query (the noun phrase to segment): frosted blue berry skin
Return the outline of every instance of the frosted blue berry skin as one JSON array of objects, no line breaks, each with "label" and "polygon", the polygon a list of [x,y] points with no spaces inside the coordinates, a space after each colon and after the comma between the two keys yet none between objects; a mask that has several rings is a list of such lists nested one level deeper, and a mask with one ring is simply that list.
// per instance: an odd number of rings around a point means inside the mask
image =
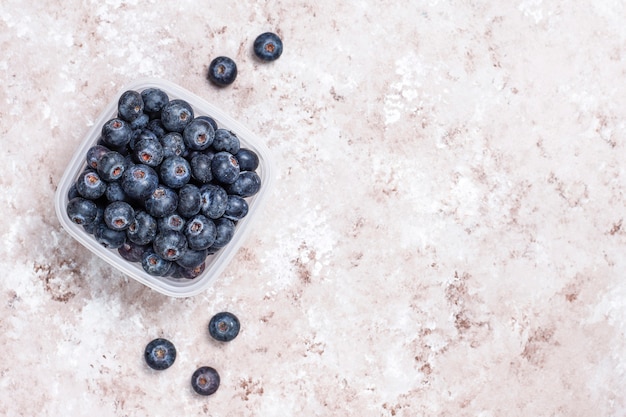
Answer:
[{"label": "frosted blue berry skin", "polygon": [[152,194],[159,184],[159,178],[155,170],[150,166],[143,164],[136,164],[127,168],[124,173],[121,180],[121,184],[124,191],[130,198],[137,200],[144,200]]},{"label": "frosted blue berry skin", "polygon": [[144,202],[145,209],[150,215],[158,219],[172,214],[175,212],[178,205],[178,194],[172,189],[162,184],[160,184],[155,190]]},{"label": "frosted blue berry skin", "polygon": [[224,342],[229,342],[236,338],[240,330],[240,322],[236,316],[229,312],[221,312],[214,315],[211,319],[208,326],[209,334],[215,339]]},{"label": "frosted blue berry skin", "polygon": [[98,209],[96,203],[91,200],[80,197],[75,197],[70,199],[66,207],[66,211],[71,221],[76,224],[85,226],[93,223],[96,219]]},{"label": "frosted blue berry skin", "polygon": [[254,53],[260,60],[269,62],[278,59],[282,55],[283,49],[283,43],[281,39],[277,34],[270,32],[266,32],[259,35],[255,40],[253,44],[253,49]]},{"label": "frosted blue berry skin", "polygon": [[118,114],[120,118],[128,122],[131,122],[138,118],[143,114],[144,104],[143,100],[140,93],[133,90],[130,90],[123,92],[118,101]]},{"label": "frosted blue berry skin", "polygon": [[214,138],[212,146],[214,151],[218,152],[223,151],[229,152],[233,155],[240,151],[240,142],[238,137],[232,132],[226,129],[217,129],[215,132]]},{"label": "frosted blue berry skin", "polygon": [[250,197],[256,194],[260,190],[261,186],[261,180],[259,176],[256,172],[252,171],[243,171],[234,182],[226,187],[227,193],[237,195],[243,197]]},{"label": "frosted blue berry skin", "polygon": [[155,370],[164,370],[172,366],[176,359],[177,353],[176,349],[172,342],[163,338],[157,338],[148,343],[144,352],[144,359],[149,367]]},{"label": "frosted blue berry skin", "polygon": [[220,377],[218,373],[213,367],[204,366],[199,368],[192,374],[191,381],[191,385],[195,392],[200,395],[207,396],[214,394],[218,390],[220,383]]},{"label": "frosted blue berry skin", "polygon": [[135,212],[132,206],[128,203],[124,201],[116,201],[106,205],[104,212],[104,220],[107,226],[112,229],[118,231],[125,231],[135,220]]},{"label": "frosted blue berry skin", "polygon": [[181,188],[190,181],[192,172],[189,162],[185,158],[178,156],[172,156],[164,160],[160,166],[159,170],[161,182],[171,188],[177,189]]},{"label": "frosted blue berry skin", "polygon": [[128,122],[119,118],[114,118],[107,121],[102,128],[101,137],[104,144],[111,149],[117,149],[122,148],[130,142],[133,132],[133,131]]},{"label": "frosted blue berry skin", "polygon": [[147,88],[141,92],[141,96],[144,104],[144,112],[152,119],[159,118],[162,107],[169,102],[169,97],[166,92],[158,88]]},{"label": "frosted blue berry skin", "polygon": [[155,253],[155,251],[150,247],[143,255],[141,262],[142,267],[144,271],[153,276],[166,276],[172,266],[172,262],[165,260]]},{"label": "frosted blue berry skin", "polygon": [[237,160],[231,153],[224,151],[218,152],[212,157],[211,165],[213,176],[217,181],[223,184],[231,184],[235,182],[240,173],[239,165]]},{"label": "frosted blue berry skin", "polygon": [[215,135],[215,131],[212,126],[207,120],[201,119],[193,119],[184,129],[182,135],[186,148],[192,150],[204,150],[211,146],[214,140]]},{"label": "frosted blue berry skin", "polygon": [[166,130],[176,132],[183,132],[185,128],[194,118],[194,112],[192,107],[187,101],[179,99],[175,99],[170,101],[161,108],[161,122]]},{"label": "frosted blue berry skin", "polygon": [[208,69],[208,79],[217,86],[222,87],[228,86],[234,82],[237,76],[237,72],[238,72],[236,63],[230,58],[225,56],[219,56],[212,60]]}]

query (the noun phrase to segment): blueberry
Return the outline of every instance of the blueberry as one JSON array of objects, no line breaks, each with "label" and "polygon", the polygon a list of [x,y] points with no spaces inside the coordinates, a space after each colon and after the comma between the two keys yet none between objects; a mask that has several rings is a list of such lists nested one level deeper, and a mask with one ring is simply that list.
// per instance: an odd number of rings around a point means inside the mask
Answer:
[{"label": "blueberry", "polygon": [[231,341],[236,338],[240,330],[240,323],[237,317],[233,314],[229,312],[221,312],[214,315],[211,319],[208,326],[209,334],[215,339],[219,341],[226,342]]},{"label": "blueberry", "polygon": [[157,167],[163,161],[164,155],[163,148],[159,140],[155,138],[144,138],[135,143],[133,153],[135,160],[139,163],[153,167]]},{"label": "blueberry", "polygon": [[[137,144],[142,141],[147,140],[159,141],[157,135],[152,131],[148,129],[141,129],[134,131],[130,141],[129,142],[128,146],[130,150],[135,151]],[[136,159],[138,162],[142,161]]]},{"label": "blueberry", "polygon": [[165,159],[171,156],[184,156],[187,150],[182,136],[179,132],[170,132],[159,138],[159,140],[163,149],[163,155]]},{"label": "blueberry", "polygon": [[130,198],[140,200],[144,200],[152,194],[157,187],[159,178],[156,172],[152,167],[142,164],[136,164],[127,168],[122,176],[121,183],[123,189]]},{"label": "blueberry", "polygon": [[116,201],[107,205],[104,211],[104,220],[107,226],[112,229],[118,231],[123,231],[129,228],[129,226],[135,221],[135,213],[133,207],[128,203],[124,201]]},{"label": "blueberry", "polygon": [[194,119],[185,127],[182,134],[185,145],[188,149],[195,150],[203,150],[208,148],[213,142],[215,134],[215,131],[212,126],[208,121],[201,119]]},{"label": "blueberry", "polygon": [[103,222],[97,224],[93,233],[94,236],[99,243],[106,248],[114,249],[118,249],[123,245],[126,240],[126,232],[118,230],[114,230],[110,228]]},{"label": "blueberry", "polygon": [[122,246],[117,249],[121,257],[130,262],[141,262],[144,253],[149,249],[150,249],[150,245],[139,245],[131,241],[126,240]]},{"label": "blueberry", "polygon": [[238,137],[232,132],[228,130],[224,129],[217,129],[215,132],[215,137],[212,144],[213,148],[216,152],[225,151],[230,153],[234,155],[240,150],[240,142]]},{"label": "blueberry", "polygon": [[235,63],[230,57],[220,56],[212,60],[208,69],[208,79],[216,85],[219,86],[225,86],[229,85],[235,81],[237,74],[237,67]]},{"label": "blueberry", "polygon": [[159,231],[168,230],[172,230],[182,232],[184,228],[186,222],[184,218],[179,215],[179,214],[175,212],[168,215],[157,219],[158,229]]},{"label": "blueberry", "polygon": [[267,32],[259,35],[255,40],[253,44],[253,50],[255,55],[260,59],[264,61],[273,61],[277,59],[281,56],[283,49],[283,43],[279,36],[271,32]]},{"label": "blueberry", "polygon": [[119,118],[114,118],[107,121],[102,128],[102,140],[106,146],[117,149],[125,146],[130,142],[133,131],[129,124],[125,121]]},{"label": "blueberry", "polygon": [[139,245],[144,245],[152,243],[157,234],[158,224],[156,219],[144,211],[138,210],[135,214],[135,219],[133,223],[131,223],[126,231],[126,235],[128,240]]},{"label": "blueberry", "polygon": [[165,338],[157,338],[148,343],[144,352],[144,358],[149,367],[155,370],[164,370],[172,366],[176,358],[177,353],[174,344]]},{"label": "blueberry", "polygon": [[238,162],[241,171],[254,171],[258,168],[259,164],[259,158],[257,154],[253,151],[249,149],[245,148],[240,148],[240,150],[234,155]]},{"label": "blueberry", "polygon": [[120,201],[125,201],[129,198],[123,189],[119,181],[116,181],[107,183],[107,187],[105,193],[106,198],[109,202]]},{"label": "blueberry", "polygon": [[216,228],[216,238],[211,248],[209,248],[209,252],[212,248],[217,249],[224,247],[230,242],[234,234],[235,228],[235,222],[229,219],[222,217],[214,221]]},{"label": "blueberry", "polygon": [[214,119],[210,117],[205,115],[200,115],[202,116],[198,116],[195,118],[208,121],[210,123],[214,130],[217,130],[218,128],[217,124]]},{"label": "blueberry", "polygon": [[97,212],[97,204],[91,200],[80,197],[76,197],[68,201],[66,208],[67,215],[73,223],[80,225],[88,225],[96,220]]},{"label": "blueberry", "polygon": [[144,129],[147,128],[150,119],[148,115],[144,113],[140,114],[137,118],[130,122],[130,126],[132,130]]},{"label": "blueberry", "polygon": [[153,245],[154,252],[163,259],[169,261],[174,261],[182,257],[187,247],[187,241],[183,233],[171,230],[163,230],[158,233],[154,240]]},{"label": "blueberry", "polygon": [[230,153],[225,151],[217,152],[214,156],[211,163],[212,171],[214,178],[218,181],[224,184],[233,184],[239,175],[240,171],[238,162],[234,156]]},{"label": "blueberry", "polygon": [[201,214],[197,214],[186,222],[184,231],[189,249],[194,250],[201,250],[206,249],[213,245],[216,237],[216,228],[214,222],[210,219]]},{"label": "blueberry", "polygon": [[167,133],[167,132],[161,120],[162,119],[152,119],[154,120],[150,120],[147,126],[147,130],[149,130],[155,134],[158,139],[159,137],[159,139]]},{"label": "blueberry", "polygon": [[126,165],[125,157],[118,152],[114,151],[110,151],[101,156],[97,163],[97,172],[104,181],[110,182],[119,180],[125,171]]},{"label": "blueberry", "polygon": [[187,101],[179,99],[175,99],[170,101],[161,108],[161,122],[167,131],[182,132],[185,128],[194,118],[194,113],[192,108]]},{"label": "blueberry", "polygon": [[191,381],[191,385],[195,392],[201,395],[209,396],[215,393],[219,387],[220,383],[220,378],[218,373],[213,367],[204,366],[199,368],[192,374]]},{"label": "blueberry", "polygon": [[142,268],[149,274],[155,276],[165,276],[168,272],[172,265],[172,262],[165,260],[156,254],[152,248],[150,248],[144,252],[141,260]]},{"label": "blueberry", "polygon": [[156,218],[161,218],[169,215],[175,212],[178,204],[178,194],[172,189],[164,185],[160,184],[148,198],[144,202],[146,210],[150,215]]},{"label": "blueberry", "polygon": [[213,178],[212,170],[211,165],[212,156],[202,153],[198,153],[192,157],[190,164],[192,172],[192,178],[193,178],[200,183],[205,184],[209,183]]},{"label": "blueberry", "polygon": [[237,195],[229,195],[226,209],[222,217],[235,221],[237,221],[243,218],[247,215],[249,206],[245,199]]},{"label": "blueberry", "polygon": [[226,189],[229,194],[234,194],[243,197],[248,197],[252,196],[258,192],[261,186],[261,180],[259,176],[255,172],[251,171],[242,171],[238,177],[235,182],[227,186]]},{"label": "blueberry", "polygon": [[86,156],[87,165],[92,169],[97,170],[98,166],[98,160],[105,154],[111,150],[105,146],[101,145],[94,145],[87,151]]},{"label": "blueberry", "polygon": [[196,186],[192,184],[187,184],[179,189],[178,193],[179,201],[177,210],[180,215],[187,218],[191,217],[196,214],[200,212],[202,199],[201,196],[200,189]]},{"label": "blueberry", "polygon": [[166,92],[158,88],[147,88],[141,92],[141,96],[144,103],[144,112],[148,115],[153,119],[159,117],[162,107],[169,102],[169,98]]},{"label": "blueberry", "polygon": [[78,193],[83,197],[89,199],[95,200],[104,195],[106,188],[106,184],[100,177],[96,171],[89,169],[80,174],[76,182],[75,182],[77,189]]},{"label": "blueberry", "polygon": [[[84,224],[83,227],[86,233],[93,234],[94,234],[97,227],[102,223],[104,223],[104,213],[105,205],[103,204],[96,204],[97,208],[96,217],[94,221],[88,224]],[[90,201],[92,200],[87,200]]]},{"label": "blueberry", "polygon": [[67,197],[68,197],[68,201],[76,197],[80,197],[80,195],[78,192],[75,181],[74,184],[73,182],[68,190]]},{"label": "blueberry", "polygon": [[201,213],[205,216],[212,219],[218,219],[223,215],[227,205],[228,199],[228,195],[224,188],[213,184],[207,184],[200,187],[201,203]]},{"label": "blueberry", "polygon": [[206,265],[205,263],[201,263],[201,264],[196,266],[192,268],[186,268],[179,265],[178,268],[178,276],[181,278],[189,279],[193,279],[197,277],[205,271]]},{"label": "blueberry", "polygon": [[144,104],[140,93],[132,90],[128,90],[123,93],[120,97],[118,101],[118,114],[121,119],[131,122],[138,118],[143,112]]},{"label": "blueberry", "polygon": [[165,159],[160,166],[160,177],[162,182],[169,187],[178,189],[188,183],[191,178],[191,168],[188,162],[185,158],[178,156],[173,156]]},{"label": "blueberry", "polygon": [[182,257],[176,260],[176,264],[182,267],[187,269],[194,268],[204,263],[208,253],[206,249],[198,250],[193,250],[189,249],[185,251]]}]

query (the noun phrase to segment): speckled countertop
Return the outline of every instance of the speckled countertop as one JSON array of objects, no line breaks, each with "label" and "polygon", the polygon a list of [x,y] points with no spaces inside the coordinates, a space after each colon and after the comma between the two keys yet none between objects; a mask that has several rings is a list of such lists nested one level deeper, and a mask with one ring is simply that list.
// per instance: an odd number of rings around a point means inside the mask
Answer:
[{"label": "speckled countertop", "polygon": [[[3,0],[0,15],[0,124],[2,140],[0,187],[2,244],[0,292],[0,414],[6,416],[398,416],[626,416],[626,231],[622,224],[626,211],[626,6],[621,0],[572,2],[531,0],[505,2],[418,1],[282,2],[30,1]],[[218,105],[260,136],[275,157],[276,182],[262,215],[228,268],[209,290],[192,298],[170,299],[122,275],[77,243],[62,229],[53,209],[54,194],[67,162],[98,115],[120,87],[138,77],[158,77],[173,81]],[[159,374],[146,368],[141,355],[146,342],[160,335],[175,342],[179,355],[173,367]],[[222,346],[210,340],[205,329],[211,315],[223,309],[236,313],[243,323],[240,337]],[[240,66],[237,82],[225,90],[212,87],[205,78],[208,62],[217,55],[231,55]],[[251,43],[259,32],[277,31],[285,42],[285,54],[273,64],[260,64],[252,57]],[[189,384],[190,374],[200,365],[213,365],[223,378],[219,391],[209,398],[195,395]]]}]

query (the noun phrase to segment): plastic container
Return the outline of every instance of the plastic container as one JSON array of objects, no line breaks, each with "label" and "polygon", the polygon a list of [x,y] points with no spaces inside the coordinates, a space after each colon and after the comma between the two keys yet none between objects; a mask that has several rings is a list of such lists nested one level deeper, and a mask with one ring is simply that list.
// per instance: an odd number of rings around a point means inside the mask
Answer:
[{"label": "plastic container", "polygon": [[[187,90],[173,83],[158,79],[139,79],[124,86],[113,96],[111,101],[97,119],[74,154],[61,179],[55,195],[55,209],[59,220],[64,229],[79,242],[95,254],[128,276],[163,294],[174,297],[187,297],[196,295],[207,289],[211,284],[224,270],[242,244],[250,228],[257,217],[272,185],[273,179],[271,155],[265,145],[251,132],[220,109]],[[261,188],[255,195],[246,199],[249,205],[248,214],[237,223],[233,238],[227,245],[206,260],[206,267],[202,274],[193,279],[179,279],[153,276],[145,272],[139,263],[132,263],[121,257],[116,250],[105,248],[80,226],[72,222],[66,212],[69,190],[79,175],[86,167],[86,153],[90,147],[96,144],[100,138],[102,126],[107,120],[117,116],[117,107],[118,99],[124,91],[133,90],[140,92],[148,87],[157,87],[166,92],[171,100],[176,98],[186,100],[193,108],[195,116],[207,115],[213,118],[221,128],[225,128],[235,133],[241,141],[241,147],[253,150],[259,156],[259,166],[256,171],[261,179]]]}]

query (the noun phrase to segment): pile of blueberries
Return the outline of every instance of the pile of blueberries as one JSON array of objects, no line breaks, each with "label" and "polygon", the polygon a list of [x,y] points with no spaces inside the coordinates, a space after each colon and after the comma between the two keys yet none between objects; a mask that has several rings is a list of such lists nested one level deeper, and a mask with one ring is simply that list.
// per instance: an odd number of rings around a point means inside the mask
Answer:
[{"label": "pile of blueberries", "polygon": [[195,115],[190,103],[181,99],[171,99],[161,88],[151,87],[141,91],[127,90],[119,97],[116,116],[103,124],[100,141],[86,152],[87,165],[70,188],[66,210],[71,221],[80,225],[104,247],[116,250],[127,261],[140,262],[144,270],[152,276],[193,279],[204,271],[207,257],[227,245],[233,236],[237,222],[246,216],[249,208],[247,199],[260,191],[261,180],[256,171],[259,165],[259,158],[255,151],[242,147],[236,134],[219,126],[210,116]]},{"label": "pile of blueberries", "polygon": [[[176,349],[174,345],[170,340],[163,338],[157,338],[148,343],[144,351],[144,358],[148,366],[155,370],[161,371],[167,369],[173,365],[177,355]],[[229,312],[221,312],[214,315],[211,319],[208,326],[208,330],[211,337],[220,342],[228,342],[233,340],[239,334],[240,328],[240,323],[237,317],[233,314]],[[191,381],[191,385],[196,393],[207,396],[215,393],[219,387],[220,383],[220,376],[216,369],[210,366],[201,366],[192,374]]]}]

